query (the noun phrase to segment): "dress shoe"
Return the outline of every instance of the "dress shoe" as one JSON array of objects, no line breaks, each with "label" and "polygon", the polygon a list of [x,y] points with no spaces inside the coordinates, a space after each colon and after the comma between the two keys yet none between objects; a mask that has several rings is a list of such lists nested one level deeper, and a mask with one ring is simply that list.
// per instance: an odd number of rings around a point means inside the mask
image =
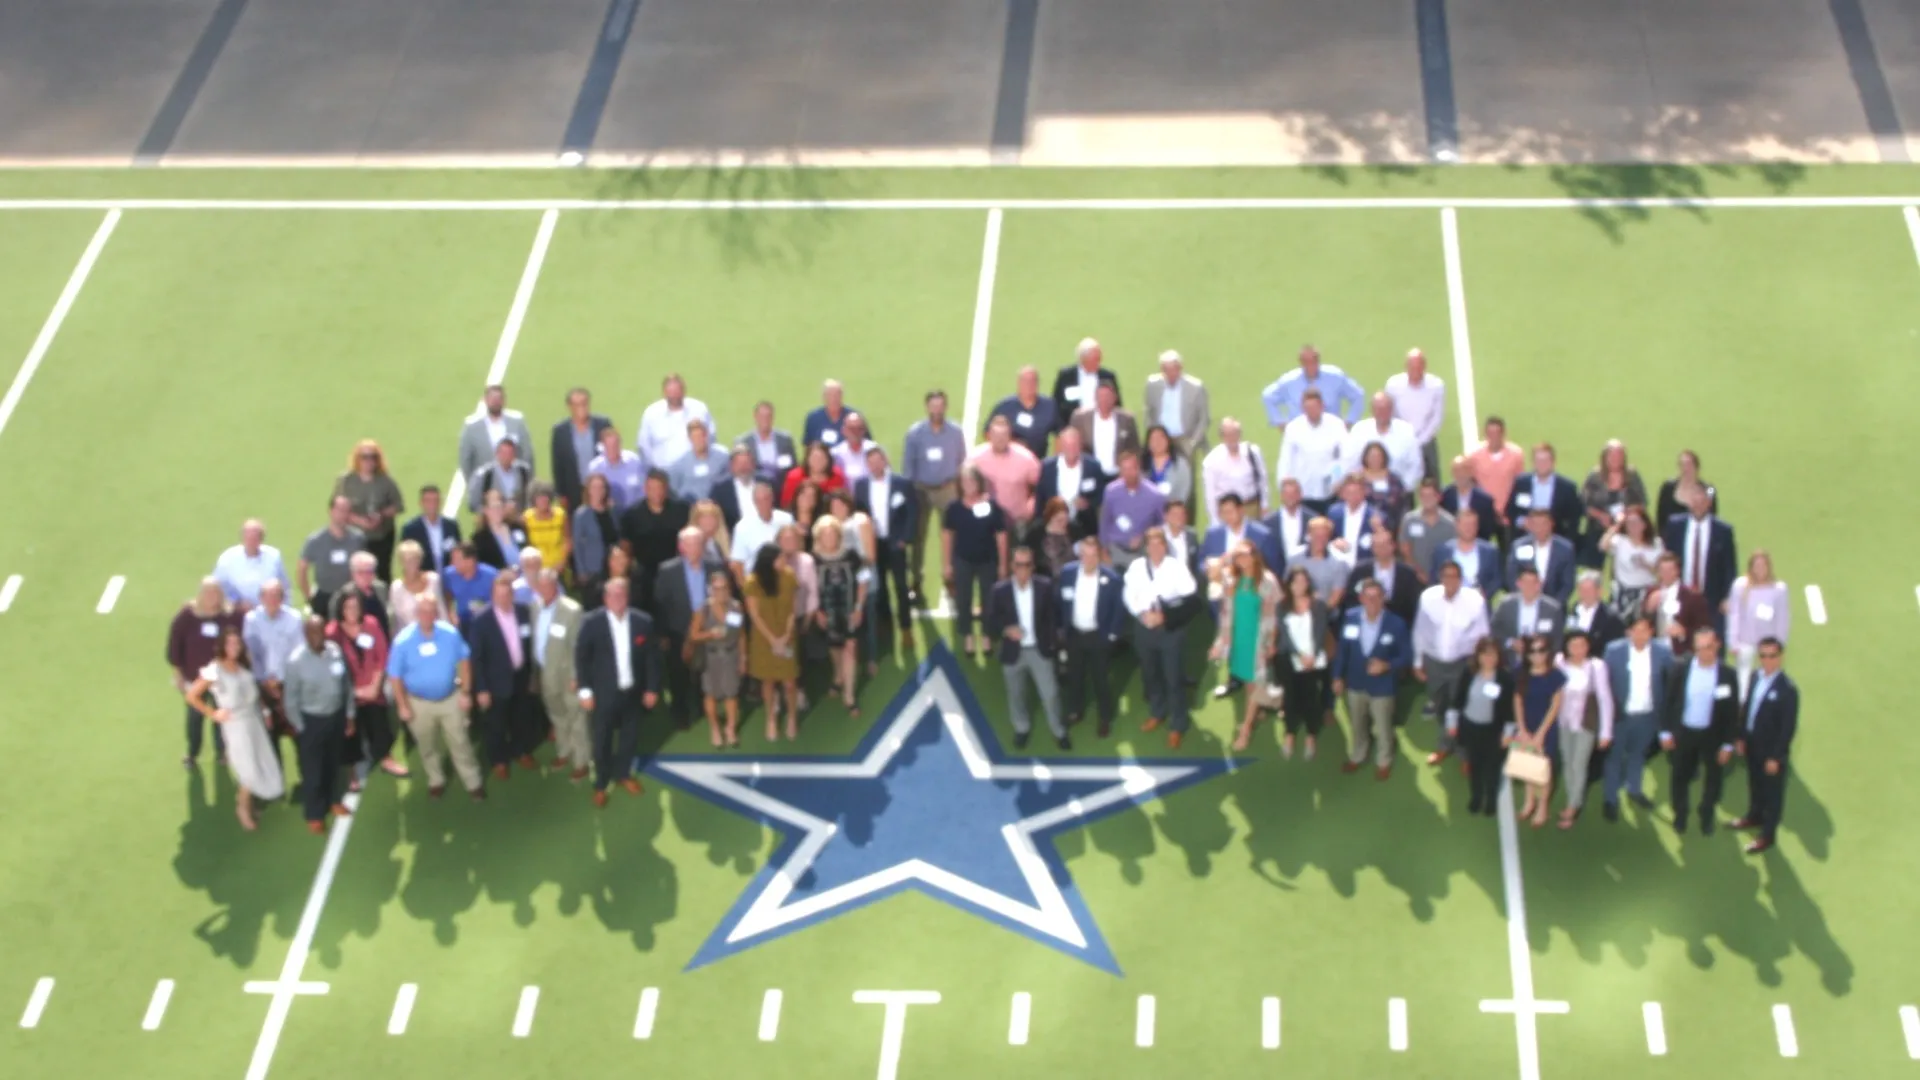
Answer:
[{"label": "dress shoe", "polygon": [[1152,732],[1157,730],[1165,723],[1162,719],[1155,717],[1149,717],[1142,725],[1142,732]]},{"label": "dress shoe", "polygon": [[1604,802],[1602,811],[1604,819],[1610,823],[1618,823],[1620,815],[1618,804],[1614,802]]},{"label": "dress shoe", "polygon": [[1706,812],[1701,815],[1700,827],[1702,835],[1711,836],[1715,833],[1716,823],[1715,818],[1712,812]]},{"label": "dress shoe", "polygon": [[1179,731],[1169,731],[1167,738],[1167,745],[1170,750],[1178,750],[1182,744],[1183,740],[1183,733]]},{"label": "dress shoe", "polygon": [[549,765],[556,771],[560,771],[566,769],[570,764],[569,759],[563,755],[558,755],[550,759]]},{"label": "dress shoe", "polygon": [[1757,819],[1744,816],[1731,822],[1729,827],[1737,831],[1742,831],[1751,830],[1759,827],[1760,823]]},{"label": "dress shoe", "polygon": [[1392,765],[1379,766],[1376,770],[1376,777],[1377,781],[1385,781],[1390,778],[1392,771]]},{"label": "dress shoe", "polygon": [[604,808],[608,802],[608,796],[606,791],[602,790],[593,792],[592,799],[593,805],[597,808]]},{"label": "dress shoe", "polygon": [[487,791],[483,788],[477,788],[470,791],[470,799],[475,802],[484,802],[487,798]]},{"label": "dress shoe", "polygon": [[1490,800],[1483,810],[1484,816],[1493,817],[1497,816],[1497,812],[1498,804],[1497,800]]},{"label": "dress shoe", "polygon": [[1350,774],[1359,771],[1361,767],[1361,763],[1350,760],[1342,763],[1340,770],[1343,774]]},{"label": "dress shoe", "polygon": [[1483,808],[1482,802],[1478,799],[1474,799],[1469,801],[1468,810],[1469,815],[1477,815],[1481,813]]},{"label": "dress shoe", "polygon": [[436,800],[441,799],[445,792],[445,785],[429,786],[428,793],[429,797]]},{"label": "dress shoe", "polygon": [[629,776],[625,778],[621,781],[621,786],[631,795],[639,796],[643,790],[642,784],[637,778]]},{"label": "dress shoe", "polygon": [[352,810],[347,807],[343,804],[335,804],[331,809],[332,814],[337,817],[346,817],[352,815]]},{"label": "dress shoe", "polygon": [[1104,739],[1111,737],[1111,723],[1105,720],[1101,720],[1097,725],[1096,730],[1097,737]]},{"label": "dress shoe", "polygon": [[1674,828],[1677,835],[1685,835],[1689,822],[1688,816],[1684,814],[1680,814],[1675,816],[1674,823]]},{"label": "dress shoe", "polygon": [[1016,732],[1013,737],[1012,741],[1015,748],[1020,750],[1024,750],[1030,742],[1030,732]]},{"label": "dress shoe", "polygon": [[534,758],[529,754],[522,754],[517,759],[517,763],[522,769],[532,770],[538,767]]},{"label": "dress shoe", "polygon": [[1427,755],[1426,764],[1431,765],[1437,765],[1443,762],[1451,755],[1451,751],[1445,750],[1437,750]]},{"label": "dress shoe", "polygon": [[569,778],[573,782],[577,783],[584,780],[589,776],[590,772],[589,768],[585,766],[580,766],[571,772]]},{"label": "dress shoe", "polygon": [[1750,855],[1759,854],[1771,849],[1774,845],[1774,841],[1767,837],[1761,837],[1748,844],[1744,849],[1745,853]]},{"label": "dress shoe", "polygon": [[492,769],[492,773],[495,778],[502,781],[510,780],[510,773],[507,765],[503,764],[497,764]]},{"label": "dress shoe", "polygon": [[1629,792],[1628,797],[1631,802],[1642,810],[1652,810],[1654,806],[1653,800],[1643,794]]},{"label": "dress shoe", "polygon": [[1062,751],[1072,751],[1073,745],[1070,736],[1063,735],[1057,741],[1058,748]]},{"label": "dress shoe", "polygon": [[325,824],[321,821],[308,821],[307,828],[310,833],[317,835],[325,834]]}]

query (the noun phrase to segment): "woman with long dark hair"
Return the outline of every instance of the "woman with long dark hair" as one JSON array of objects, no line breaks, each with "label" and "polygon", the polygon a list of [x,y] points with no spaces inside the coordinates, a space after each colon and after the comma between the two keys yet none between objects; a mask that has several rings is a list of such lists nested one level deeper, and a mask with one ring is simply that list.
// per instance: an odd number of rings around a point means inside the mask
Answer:
[{"label": "woman with long dark hair", "polygon": [[1459,681],[1452,700],[1444,704],[1447,731],[1461,750],[1469,772],[1469,814],[1495,815],[1500,788],[1504,781],[1505,746],[1514,724],[1515,685],[1513,675],[1502,665],[1499,645],[1490,637],[1482,637],[1474,646],[1467,672]]},{"label": "woman with long dark hair", "polygon": [[1538,828],[1546,823],[1551,783],[1551,767],[1559,756],[1558,722],[1567,677],[1555,667],[1552,644],[1546,635],[1536,634],[1524,640],[1522,673],[1516,708],[1516,729],[1512,742],[1523,749],[1543,756],[1550,766],[1547,783],[1525,783],[1526,795],[1517,816]]},{"label": "woman with long dark hair", "polygon": [[1279,602],[1270,669],[1271,680],[1284,688],[1283,711],[1285,730],[1281,746],[1283,758],[1292,758],[1297,735],[1305,732],[1305,758],[1311,762],[1317,753],[1317,738],[1329,709],[1330,687],[1329,667],[1332,650],[1331,616],[1328,605],[1315,595],[1313,580],[1305,569],[1297,567],[1287,573]]},{"label": "woman with long dark hair", "polygon": [[226,758],[239,789],[235,811],[244,830],[254,830],[253,798],[272,800],[284,795],[284,781],[245,641],[239,627],[230,625],[220,628],[215,659],[203,667],[185,695],[190,706],[221,727],[226,745]]},{"label": "woman with long dark hair", "polygon": [[767,713],[766,736],[770,742],[779,740],[779,702],[784,695],[786,705],[786,734],[789,741],[798,738],[798,638],[796,623],[797,582],[793,570],[783,563],[781,550],[771,544],[761,547],[745,587],[747,612],[752,631],[748,644],[747,674],[761,683]]}]

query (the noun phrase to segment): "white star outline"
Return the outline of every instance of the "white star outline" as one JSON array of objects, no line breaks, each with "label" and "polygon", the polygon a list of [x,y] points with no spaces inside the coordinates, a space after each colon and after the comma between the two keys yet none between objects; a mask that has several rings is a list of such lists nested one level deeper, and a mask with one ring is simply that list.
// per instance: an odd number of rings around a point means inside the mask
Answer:
[{"label": "white star outline", "polygon": [[[897,713],[863,759],[849,762],[797,761],[654,760],[652,768],[802,831],[798,842],[726,934],[725,946],[737,949],[839,907],[855,904],[879,892],[913,883],[946,893],[1080,954],[1088,950],[1089,938],[1035,843],[1035,834],[1125,802],[1141,802],[1157,790],[1211,771],[1204,765],[1149,763],[1127,760],[1105,764],[1048,762],[998,763],[991,761],[944,664],[929,661],[919,689]],[[1037,903],[1031,905],[920,859],[907,859],[793,903],[787,901],[840,827],[742,783],[739,778],[878,779],[931,708],[938,712],[972,779],[982,782],[1114,781],[1109,786],[1002,827],[1001,834]]]}]

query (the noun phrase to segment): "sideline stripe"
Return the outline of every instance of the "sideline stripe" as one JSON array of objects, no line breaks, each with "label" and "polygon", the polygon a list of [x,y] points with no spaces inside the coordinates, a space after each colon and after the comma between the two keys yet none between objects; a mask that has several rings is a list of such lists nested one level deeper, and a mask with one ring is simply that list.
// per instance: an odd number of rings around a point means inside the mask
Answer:
[{"label": "sideline stripe", "polygon": [[31,1029],[36,1027],[44,1011],[55,985],[55,980],[51,977],[40,977],[36,983],[18,1025],[24,1029]]},{"label": "sideline stripe", "polygon": [[1416,0],[1415,9],[1425,121],[1429,156],[1435,161],[1450,163],[1458,160],[1458,129],[1445,0]]},{"label": "sideline stripe", "polygon": [[611,0],[562,137],[561,152],[585,155],[592,148],[621,62],[629,42],[640,0]]},{"label": "sideline stripe", "polygon": [[1389,1049],[1395,1052],[1405,1052],[1408,1048],[1407,1008],[1405,998],[1389,998],[1388,1009]]},{"label": "sideline stripe", "polygon": [[1790,1007],[1785,1004],[1777,1004],[1771,1007],[1779,1053],[1782,1058],[1794,1058],[1798,1056],[1798,1043]]},{"label": "sideline stripe", "polygon": [[1827,612],[1822,592],[1819,586],[1811,584],[1806,586],[1805,593],[1809,614],[1810,621],[1815,625],[1825,625],[1828,620]]},{"label": "sideline stripe", "polygon": [[1153,995],[1141,995],[1137,998],[1135,1041],[1136,1047],[1149,1048],[1153,1046],[1155,1036],[1156,1000]]},{"label": "sideline stripe", "polygon": [[1199,211],[1254,210],[1352,211],[1469,209],[1529,210],[1902,209],[1920,202],[1920,194],[1852,196],[1601,197],[1438,198],[1434,197],[1213,198],[1209,197],[1006,199],[931,198],[819,200],[801,199],[624,200],[618,199],[290,199],[144,198],[114,199],[32,198],[0,199],[0,211],[64,210],[193,211],[499,212],[566,211],[720,211],[728,212],[929,211],[1047,210],[1052,211]]},{"label": "sideline stripe", "polygon": [[521,991],[511,1033],[516,1038],[526,1038],[531,1032],[540,993],[539,986],[525,986]]},{"label": "sideline stripe", "polygon": [[1031,998],[1030,992],[1015,992],[1012,996],[1008,1036],[1008,1044],[1014,1046],[1024,1046],[1028,1042],[1030,1030]]},{"label": "sideline stripe", "polygon": [[646,987],[640,995],[633,1036],[637,1040],[645,1040],[651,1037],[657,1013],[659,990],[655,987]]},{"label": "sideline stripe", "polygon": [[[506,318],[483,386],[503,384],[557,225],[559,210],[549,208],[543,213]],[[457,515],[463,511],[466,492],[466,480],[457,467],[447,487],[442,507]],[[477,414],[484,406],[484,395],[471,415]]]},{"label": "sideline stripe", "polygon": [[1268,996],[1262,999],[1262,1047],[1269,1050],[1279,1049],[1281,1045],[1281,998]]},{"label": "sideline stripe", "polygon": [[1456,209],[1450,206],[1441,209],[1441,226],[1454,364],[1454,382],[1458,401],[1463,440],[1466,448],[1472,449],[1478,429],[1477,404],[1470,336],[1459,245]]},{"label": "sideline stripe", "polygon": [[988,210],[976,296],[976,303],[969,350],[969,360],[961,423],[964,436],[971,446],[978,438],[984,379],[990,333],[991,315],[1003,218],[1003,212],[998,207]]},{"label": "sideline stripe", "polygon": [[111,207],[91,238],[33,343],[0,404],[0,432],[4,431],[31,380],[45,357],[105,246],[121,219],[122,211],[116,207]]},{"label": "sideline stripe", "polygon": [[780,989],[769,989],[764,993],[758,1028],[758,1039],[763,1042],[771,1042],[777,1038],[783,995]]},{"label": "sideline stripe", "polygon": [[387,1028],[388,1034],[396,1036],[405,1034],[416,998],[418,989],[417,984],[405,983],[400,986],[397,992]]},{"label": "sideline stripe", "polygon": [[1903,215],[1909,231],[1910,239],[1914,248],[1917,260],[1920,260],[1920,209],[1908,204],[1903,210]]},{"label": "sideline stripe", "polygon": [[162,979],[157,982],[142,1022],[142,1029],[146,1031],[154,1031],[159,1029],[162,1023],[175,986],[174,980]]},{"label": "sideline stripe", "polygon": [[[1920,1008],[1910,1005],[1900,1007],[1898,1011],[1909,1057],[1915,1060],[1920,1060]],[[42,980],[48,983],[52,980]]]},{"label": "sideline stripe", "polygon": [[4,585],[0,585],[0,614],[9,610],[23,583],[23,577],[15,573],[7,578]]},{"label": "sideline stripe", "polygon": [[121,575],[115,575],[109,579],[101,597],[96,606],[96,613],[101,614],[111,614],[126,584],[126,578]]},{"label": "sideline stripe", "polygon": [[1664,1026],[1663,1010],[1661,1004],[1656,1002],[1647,1002],[1642,1005],[1643,1021],[1649,1055],[1665,1056],[1667,1052],[1667,1044]]}]

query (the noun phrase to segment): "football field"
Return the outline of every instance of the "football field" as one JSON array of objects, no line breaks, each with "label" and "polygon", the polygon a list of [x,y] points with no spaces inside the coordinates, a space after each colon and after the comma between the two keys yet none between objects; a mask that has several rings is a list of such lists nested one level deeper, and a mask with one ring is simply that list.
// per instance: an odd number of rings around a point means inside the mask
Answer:
[{"label": "football field", "polygon": [[[567,1076],[613,1068],[673,1077],[1252,1077],[1892,1076],[1920,1069],[1920,961],[1905,682],[1920,627],[1920,570],[1883,544],[1920,531],[1906,476],[1920,375],[1920,179],[1909,169],[479,172],[235,171],[0,171],[0,464],[13,512],[0,517],[0,751],[13,766],[0,809],[0,1076]],[[1652,489],[1694,448],[1746,553],[1764,546],[1796,599],[1787,663],[1805,702],[1779,847],[1750,859],[1734,833],[1673,835],[1660,760],[1649,769],[1657,811],[1542,830],[1467,817],[1464,777],[1422,765],[1434,727],[1414,716],[1390,781],[1339,773],[1346,737],[1330,728],[1317,761],[1282,760],[1271,724],[1230,761],[1231,710],[1210,701],[1180,752],[1137,730],[1144,714],[1132,665],[1115,737],[1015,756],[999,671],[944,652],[890,659],[863,693],[863,718],[820,703],[795,744],[766,745],[753,713],[738,753],[714,760],[702,728],[668,738],[641,795],[598,810],[562,775],[517,774],[484,804],[428,801],[424,779],[371,778],[354,814],[317,839],[282,805],[243,834],[225,769],[181,770],[181,708],[161,656],[167,622],[248,516],[292,559],[359,437],[378,438],[403,492],[450,480],[460,426],[488,381],[503,381],[544,449],[568,388],[583,384],[628,437],[666,372],[681,371],[731,440],[765,397],[792,431],[831,375],[894,454],[927,389],[943,388],[970,429],[1030,363],[1048,373],[1095,335],[1131,403],[1166,347],[1274,454],[1257,397],[1306,341],[1374,389],[1419,345],[1454,395],[1442,446],[1452,450],[1495,413],[1522,445],[1550,439],[1576,481],[1617,436]],[[780,875],[801,834],[689,780],[731,764],[807,776],[878,755],[907,763],[827,802],[843,834],[912,849],[1000,898],[966,903],[935,887],[876,886],[755,940],[729,940]],[[1028,860],[941,767],[948,752],[1034,824]],[[1735,770],[1722,809],[1745,810],[1745,775]],[[1000,910],[1008,894],[1046,920]]]}]

